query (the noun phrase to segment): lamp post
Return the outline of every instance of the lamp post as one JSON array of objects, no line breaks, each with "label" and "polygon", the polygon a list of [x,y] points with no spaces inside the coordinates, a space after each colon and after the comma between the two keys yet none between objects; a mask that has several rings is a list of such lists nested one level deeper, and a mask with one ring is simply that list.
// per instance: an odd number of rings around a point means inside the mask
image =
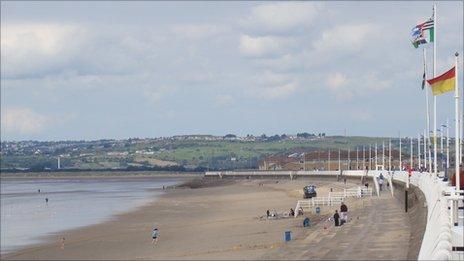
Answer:
[{"label": "lamp post", "polygon": [[365,152],[365,146],[363,146],[363,170],[367,169],[366,168]]},{"label": "lamp post", "polygon": [[418,168],[420,172],[421,170],[421,135],[419,132],[418,136],[417,145],[418,153],[417,151],[418,163]]},{"label": "lamp post", "polygon": [[371,145],[369,145],[369,170],[371,170],[371,160],[372,156],[371,151]]},{"label": "lamp post", "polygon": [[385,166],[385,141],[382,141],[382,166],[386,167]]},{"label": "lamp post", "polygon": [[392,158],[391,143],[391,138],[389,141],[389,171],[393,170],[392,169]]}]

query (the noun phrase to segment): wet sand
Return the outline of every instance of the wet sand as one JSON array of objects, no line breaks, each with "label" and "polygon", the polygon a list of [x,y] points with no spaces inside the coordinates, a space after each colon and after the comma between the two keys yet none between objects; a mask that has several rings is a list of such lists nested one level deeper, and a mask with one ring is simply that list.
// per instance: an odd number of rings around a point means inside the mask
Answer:
[{"label": "wet sand", "polygon": [[[285,249],[288,243],[284,243],[284,231],[291,230],[294,241],[302,240],[310,234],[312,228],[302,228],[303,217],[271,220],[262,217],[267,209],[275,209],[280,213],[295,207],[297,200],[302,198],[302,186],[316,183],[318,196],[327,196],[330,187],[339,192],[344,186],[343,182],[320,180],[300,179],[302,180],[223,180],[219,182],[195,182],[187,186],[170,189],[157,200],[132,212],[120,215],[107,222],[46,237],[45,243],[24,248],[0,257],[4,259],[56,259],[60,260],[69,259],[183,259],[273,259],[268,254],[280,248]],[[322,213],[316,219],[316,214],[306,213],[311,219],[313,223],[324,222],[336,207],[322,207]],[[160,231],[159,243],[154,246],[151,241],[151,228],[156,225]],[[352,198],[346,201],[351,209],[362,208],[364,201]],[[64,236],[66,242],[62,250],[60,240]],[[349,182],[348,187],[358,186]]]}]

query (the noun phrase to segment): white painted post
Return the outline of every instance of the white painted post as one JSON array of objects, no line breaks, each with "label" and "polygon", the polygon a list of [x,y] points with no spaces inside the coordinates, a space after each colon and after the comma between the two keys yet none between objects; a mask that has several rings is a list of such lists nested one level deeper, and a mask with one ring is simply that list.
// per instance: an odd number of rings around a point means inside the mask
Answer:
[{"label": "white painted post", "polygon": [[423,147],[424,153],[424,168],[426,169],[428,168],[427,161],[427,144],[428,138],[427,140],[426,130],[424,130],[424,143]]},{"label": "white painted post", "polygon": [[389,171],[393,170],[392,169],[392,158],[391,143],[391,138],[389,141]]},{"label": "white painted post", "polygon": [[328,171],[330,171],[330,148],[328,151]]},{"label": "white painted post", "polygon": [[372,155],[371,150],[371,145],[369,145],[369,170],[371,170],[371,162],[372,156],[371,153]]},{"label": "white painted post", "polygon": [[449,153],[449,149],[450,145],[449,140],[450,137],[449,132],[450,127],[449,124],[449,119],[447,119],[447,125],[446,142],[446,167],[449,171],[450,164]]},{"label": "white painted post", "polygon": [[[435,94],[433,98],[434,119],[434,127],[433,131],[434,135],[433,139],[434,151],[434,174],[435,178],[438,175],[437,170],[437,143],[436,139],[437,135],[437,105],[436,96]],[[434,33],[433,50],[434,48],[433,57],[434,57],[433,62],[433,78],[437,77],[436,76],[436,59],[437,51],[436,47],[437,43],[437,23],[438,25],[437,16],[437,10],[436,5],[435,3],[433,7],[434,27]]]},{"label": "white painted post", "polygon": [[385,141],[382,141],[382,165],[385,166]]},{"label": "white painted post", "polygon": [[414,167],[413,156],[413,140],[411,136],[410,141],[410,167],[412,168]]},{"label": "white painted post", "polygon": [[351,152],[349,147],[348,149],[348,170],[352,169],[351,168],[350,153]]},{"label": "white painted post", "polygon": [[401,135],[399,132],[399,169],[401,172],[402,168],[402,149],[401,144],[402,146],[401,139]]},{"label": "white painted post", "polygon": [[418,168],[420,171],[421,167],[421,138],[419,133],[418,135],[417,145],[418,153],[417,151],[418,161]]},{"label": "white painted post", "polygon": [[363,172],[366,168],[365,153],[365,146],[363,146],[363,166],[362,164],[363,168]]}]

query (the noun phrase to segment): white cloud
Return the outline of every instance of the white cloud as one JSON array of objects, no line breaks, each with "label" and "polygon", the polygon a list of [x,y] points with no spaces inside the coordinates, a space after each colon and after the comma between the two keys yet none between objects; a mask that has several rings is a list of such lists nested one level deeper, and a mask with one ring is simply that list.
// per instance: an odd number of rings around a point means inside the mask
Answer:
[{"label": "white cloud", "polygon": [[150,103],[154,104],[158,104],[163,97],[170,91],[172,91],[172,88],[167,87],[169,86],[162,85],[162,86],[155,88],[146,89],[144,92],[144,96]]},{"label": "white cloud", "polygon": [[256,37],[252,37],[248,35],[242,35],[240,39],[240,43],[239,48],[240,52],[246,56],[256,58],[260,57],[276,55],[281,54],[290,49],[295,43],[293,39],[287,37],[269,36]]},{"label": "white cloud", "polygon": [[300,54],[284,54],[284,55],[277,57],[264,58],[255,60],[254,63],[257,67],[268,69],[278,72],[284,72],[298,70],[302,69],[304,57]]},{"label": "white cloud", "polygon": [[44,115],[38,113],[28,108],[10,108],[4,110],[1,121],[1,125],[3,130],[7,133],[34,134],[39,132],[45,128],[45,126],[51,122],[51,118]]},{"label": "white cloud", "polygon": [[335,73],[335,74],[329,77],[328,80],[328,84],[332,89],[336,89],[345,84],[347,79],[346,80],[346,76],[340,73]]},{"label": "white cloud", "polygon": [[219,106],[226,106],[231,105],[234,101],[233,97],[229,95],[217,95],[215,98],[215,104]]},{"label": "white cloud", "polygon": [[289,82],[289,83],[281,85],[275,86],[271,86],[264,89],[261,91],[260,96],[266,99],[275,99],[284,98],[289,96],[293,93],[294,93],[297,88],[297,84],[294,82]]},{"label": "white cloud", "polygon": [[327,30],[322,33],[321,38],[313,43],[313,47],[320,51],[328,51],[330,52],[343,50],[343,52],[351,51],[356,50],[360,50],[364,46],[370,41],[374,42],[379,40],[377,31],[379,31],[375,26],[368,24],[352,24],[350,25],[341,25]]},{"label": "white cloud", "polygon": [[369,73],[357,76],[352,76],[349,78],[345,75],[341,73],[337,72],[331,74],[327,76],[326,84],[334,97],[338,100],[344,101],[353,99],[355,97],[364,96],[372,92],[381,91],[386,89],[391,86],[391,82],[378,77],[377,73]]},{"label": "white cloud", "polygon": [[68,25],[46,24],[18,24],[16,25],[2,25],[2,31],[1,44],[2,52],[1,56],[2,64],[2,73],[3,77],[13,77],[29,73],[35,74],[44,71],[61,66],[77,52],[77,46],[84,32],[75,26]]},{"label": "white cloud", "polygon": [[285,98],[289,96],[295,92],[298,88],[298,83],[291,74],[281,74],[269,72],[266,72],[260,75],[259,75],[254,78],[254,83],[253,87],[249,90],[252,94],[252,95],[261,99],[267,100],[280,99]]},{"label": "white cloud", "polygon": [[274,3],[268,3],[256,6],[251,11],[251,15],[246,19],[244,23],[249,26],[256,29],[275,32],[286,32],[293,29],[301,27],[307,27],[313,20],[317,14],[317,10],[316,5],[312,3],[296,2],[278,2]]},{"label": "white cloud", "polygon": [[187,39],[191,39],[195,40],[213,37],[219,34],[225,33],[229,31],[227,27],[219,25],[205,24],[188,24],[184,25],[175,25],[170,28],[171,32],[175,35],[180,38]]}]

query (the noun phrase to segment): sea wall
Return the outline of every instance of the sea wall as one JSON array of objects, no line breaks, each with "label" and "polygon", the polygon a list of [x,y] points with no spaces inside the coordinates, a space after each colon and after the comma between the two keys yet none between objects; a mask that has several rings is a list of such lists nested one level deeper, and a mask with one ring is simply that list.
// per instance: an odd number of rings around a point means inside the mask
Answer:
[{"label": "sea wall", "polygon": [[[417,187],[411,184],[408,190],[408,207],[407,211],[409,217],[410,229],[411,227],[410,236],[410,243],[408,253],[408,260],[412,259],[417,260],[418,258],[427,223],[427,205],[425,196],[421,190]],[[393,181],[394,196],[403,209],[405,209],[405,199],[406,183],[398,181]]]}]

